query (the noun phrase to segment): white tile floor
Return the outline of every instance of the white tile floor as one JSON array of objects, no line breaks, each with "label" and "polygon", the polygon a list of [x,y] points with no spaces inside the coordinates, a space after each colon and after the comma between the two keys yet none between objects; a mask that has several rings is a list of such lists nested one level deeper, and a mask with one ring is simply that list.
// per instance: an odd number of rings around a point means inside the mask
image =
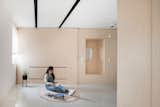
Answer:
[{"label": "white tile floor", "polygon": [[112,86],[98,85],[83,85],[79,86],[80,88],[80,96],[81,98],[77,101],[71,103],[57,102],[50,102],[41,98],[40,97],[40,89],[39,85],[35,85],[31,87],[26,87],[22,88],[21,86],[16,86],[16,88],[12,90],[12,91],[8,97],[0,106],[1,107],[116,107],[115,100],[115,91],[114,91]]}]

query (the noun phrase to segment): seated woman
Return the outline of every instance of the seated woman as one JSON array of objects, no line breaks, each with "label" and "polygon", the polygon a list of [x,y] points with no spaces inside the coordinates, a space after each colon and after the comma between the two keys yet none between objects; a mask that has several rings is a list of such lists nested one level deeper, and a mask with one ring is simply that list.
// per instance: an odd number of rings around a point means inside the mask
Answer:
[{"label": "seated woman", "polygon": [[67,94],[69,92],[68,89],[65,89],[64,86],[56,84],[55,81],[54,68],[53,66],[49,66],[44,76],[44,80],[46,89],[50,91],[53,91],[59,93],[63,93]]}]

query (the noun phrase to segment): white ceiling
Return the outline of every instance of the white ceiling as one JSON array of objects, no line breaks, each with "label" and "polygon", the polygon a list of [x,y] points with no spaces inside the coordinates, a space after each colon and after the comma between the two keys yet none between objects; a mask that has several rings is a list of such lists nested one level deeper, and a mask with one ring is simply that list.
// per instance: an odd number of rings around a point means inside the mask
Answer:
[{"label": "white ceiling", "polygon": [[[64,24],[63,27],[82,28],[105,28],[109,26],[113,25],[117,23],[117,0],[81,0],[78,5],[75,9],[71,14]],[[76,0],[38,0],[38,27],[58,27]],[[34,19],[34,0],[10,0],[10,4],[9,9],[11,11],[14,22],[17,27],[34,27],[35,24]]]}]

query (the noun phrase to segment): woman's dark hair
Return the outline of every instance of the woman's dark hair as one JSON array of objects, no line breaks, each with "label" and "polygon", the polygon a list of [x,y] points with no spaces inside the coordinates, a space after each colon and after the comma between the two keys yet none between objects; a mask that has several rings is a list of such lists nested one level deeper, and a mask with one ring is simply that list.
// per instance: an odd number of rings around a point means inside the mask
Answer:
[{"label": "woman's dark hair", "polygon": [[[49,73],[50,70],[54,71],[54,67],[53,66],[49,66],[47,69],[46,74],[50,74]],[[54,81],[55,77],[55,76],[53,72],[51,73],[53,74],[51,74],[53,78]]]}]

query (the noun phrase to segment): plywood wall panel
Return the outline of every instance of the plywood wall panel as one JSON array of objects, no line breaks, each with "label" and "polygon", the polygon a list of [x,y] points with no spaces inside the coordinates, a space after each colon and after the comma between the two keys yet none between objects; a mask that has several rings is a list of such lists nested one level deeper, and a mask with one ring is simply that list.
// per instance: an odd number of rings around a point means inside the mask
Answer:
[{"label": "plywood wall panel", "polygon": [[152,0],[152,107],[159,107],[160,105],[160,0]]},{"label": "plywood wall panel", "polygon": [[151,0],[119,0],[118,3],[118,64],[117,85],[117,107],[151,107]]}]

